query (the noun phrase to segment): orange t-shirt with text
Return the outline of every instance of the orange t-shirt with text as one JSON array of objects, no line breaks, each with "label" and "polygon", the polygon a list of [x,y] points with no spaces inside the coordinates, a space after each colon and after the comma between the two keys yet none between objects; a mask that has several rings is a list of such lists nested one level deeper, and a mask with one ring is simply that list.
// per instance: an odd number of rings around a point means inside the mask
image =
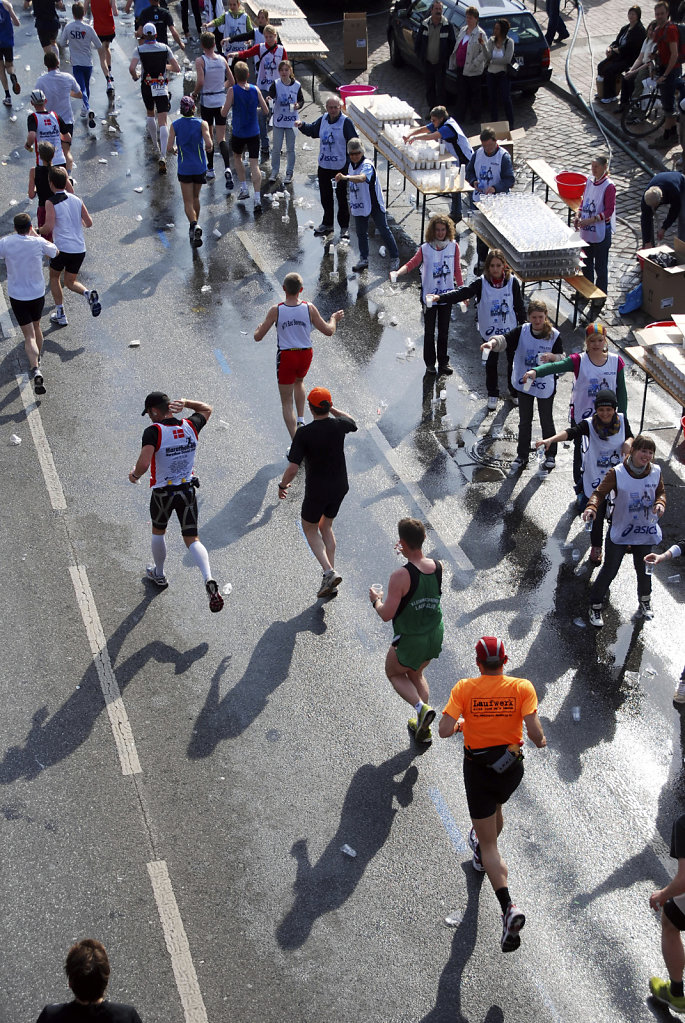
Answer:
[{"label": "orange t-shirt with text", "polygon": [[538,702],[535,690],[530,680],[504,675],[482,675],[478,677],[461,679],[453,688],[448,702],[443,712],[455,719],[465,718],[462,728],[465,748],[476,749],[521,742],[523,733],[523,718],[537,710]]}]

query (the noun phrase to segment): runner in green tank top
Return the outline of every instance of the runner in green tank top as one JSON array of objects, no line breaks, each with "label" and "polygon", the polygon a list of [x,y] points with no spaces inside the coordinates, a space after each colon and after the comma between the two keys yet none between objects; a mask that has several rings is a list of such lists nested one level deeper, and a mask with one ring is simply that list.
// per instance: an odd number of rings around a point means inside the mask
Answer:
[{"label": "runner in green tank top", "polygon": [[381,588],[371,588],[369,594],[372,605],[383,622],[393,620],[394,634],[385,665],[386,674],[397,693],[416,710],[416,716],[409,719],[408,726],[418,743],[432,742],[431,724],[436,715],[429,703],[429,691],[423,670],[441,652],[444,629],[440,603],[442,575],[442,563],[426,557],[421,550],[427,534],[423,523],[416,519],[406,518],[398,522],[399,541],[396,548],[408,559],[406,565],[392,573],[388,586],[388,597],[383,601]]}]

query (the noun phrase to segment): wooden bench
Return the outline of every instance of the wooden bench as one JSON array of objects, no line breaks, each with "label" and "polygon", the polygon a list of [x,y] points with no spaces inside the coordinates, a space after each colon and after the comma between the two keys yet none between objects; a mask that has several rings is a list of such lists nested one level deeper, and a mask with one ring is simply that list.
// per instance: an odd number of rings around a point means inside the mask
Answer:
[{"label": "wooden bench", "polygon": [[560,196],[558,190],[556,179],[556,173],[552,167],[543,159],[525,160],[532,173],[532,180],[531,191],[534,192],[536,176],[545,184],[545,202],[548,202],[550,189],[568,207],[568,223],[571,224],[571,212],[576,213],[580,207],[581,199],[567,199]]},{"label": "wooden bench", "polygon": [[605,293],[582,275],[576,275],[563,278],[575,291],[573,302],[574,307],[573,326],[576,327],[579,311],[579,301],[581,297],[591,302],[598,301],[605,302],[607,297]]}]

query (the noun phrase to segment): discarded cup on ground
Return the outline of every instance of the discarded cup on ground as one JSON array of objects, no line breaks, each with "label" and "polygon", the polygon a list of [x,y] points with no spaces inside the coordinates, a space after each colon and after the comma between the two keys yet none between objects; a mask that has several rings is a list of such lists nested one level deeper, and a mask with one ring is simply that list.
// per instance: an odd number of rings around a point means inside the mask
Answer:
[{"label": "discarded cup on ground", "polygon": [[387,253],[385,246],[381,246],[379,249],[379,254],[381,257],[385,257]]},{"label": "discarded cup on ground", "polygon": [[439,396],[440,400],[445,400],[447,396],[447,392],[444,388],[440,391]]},{"label": "discarded cup on ground", "polygon": [[341,847],[341,852],[345,855],[351,858],[355,858],[357,855],[356,851],[346,843]]},{"label": "discarded cup on ground", "polygon": [[22,439],[16,434],[12,434],[9,439],[11,445],[17,446],[22,443]]},{"label": "discarded cup on ground", "polygon": [[141,342],[137,339],[133,340],[129,342],[129,347],[140,347]]},{"label": "discarded cup on ground", "polygon": [[675,585],[680,583],[681,578],[680,574],[675,574],[667,577],[667,581],[672,584]]},{"label": "discarded cup on ground", "polygon": [[220,239],[222,236],[222,232],[217,228],[215,228],[212,233],[215,238]]},{"label": "discarded cup on ground", "polygon": [[577,722],[581,720],[581,711],[579,706],[574,706],[572,709],[572,719]]},{"label": "discarded cup on ground", "polygon": [[231,583],[226,583],[222,589],[222,594],[227,596],[231,594],[233,588]]}]

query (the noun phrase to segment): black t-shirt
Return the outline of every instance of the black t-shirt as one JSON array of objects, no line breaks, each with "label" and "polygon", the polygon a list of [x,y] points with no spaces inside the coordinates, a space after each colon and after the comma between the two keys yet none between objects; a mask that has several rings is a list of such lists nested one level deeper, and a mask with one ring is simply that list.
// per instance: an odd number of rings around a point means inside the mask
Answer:
[{"label": "black t-shirt", "polygon": [[139,1015],[134,1007],[107,1001],[92,1005],[83,1005],[73,1001],[72,1002],[45,1006],[38,1018],[37,1023],[142,1023]]},{"label": "black t-shirt", "polygon": [[[150,445],[157,449],[159,434],[155,424],[151,424],[144,431],[142,439],[142,446]],[[193,424],[198,434],[201,432],[207,421],[201,413],[196,412],[185,418]],[[182,425],[182,419],[171,418],[164,420],[162,424],[167,426]]]},{"label": "black t-shirt", "polygon": [[306,478],[305,493],[315,493],[335,494],[347,492],[348,484],[344,447],[345,434],[357,431],[356,422],[347,416],[334,417],[330,416],[325,419],[318,420],[298,429],[292,442],[289,455],[289,461],[299,464],[305,462]]},{"label": "black t-shirt", "polygon": [[59,17],[56,10],[55,0],[33,0],[32,8],[35,22],[51,22],[58,21]]},{"label": "black t-shirt", "polygon": [[163,7],[151,5],[142,11],[138,19],[138,24],[142,26],[148,23],[152,23],[156,26],[157,32],[157,41],[168,45],[167,28],[174,25],[173,18],[169,10]]},{"label": "black t-shirt", "polygon": [[685,858],[685,813],[673,822],[670,851],[670,856],[676,859]]},{"label": "black t-shirt", "polygon": [[46,200],[52,197],[53,194],[49,182],[49,175],[50,167],[38,165],[35,168],[35,175],[34,179],[39,208],[45,206]]}]

